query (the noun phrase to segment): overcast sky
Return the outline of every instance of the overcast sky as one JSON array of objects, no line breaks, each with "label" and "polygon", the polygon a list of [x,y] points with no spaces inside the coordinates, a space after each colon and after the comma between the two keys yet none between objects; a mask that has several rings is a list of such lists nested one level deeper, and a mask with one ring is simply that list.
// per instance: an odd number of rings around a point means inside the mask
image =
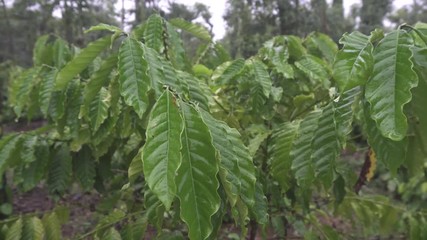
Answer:
[{"label": "overcast sky", "polygon": [[[211,13],[212,13],[212,17],[211,21],[213,25],[213,31],[215,39],[220,39],[224,36],[225,32],[225,28],[226,26],[223,17],[225,10],[226,4],[226,0],[174,0],[175,2],[185,4],[191,6],[197,2],[202,3],[208,6]],[[344,0],[344,6],[346,15],[349,12],[350,8],[353,4],[360,3],[360,0]],[[412,3],[412,0],[394,0],[394,5],[395,9],[402,7],[403,5]],[[134,0],[125,0],[126,8],[133,8]],[[166,7],[168,2],[163,0],[159,7]],[[121,1],[117,1],[116,7],[119,9],[121,8]],[[327,0],[330,4],[333,0]]]}]

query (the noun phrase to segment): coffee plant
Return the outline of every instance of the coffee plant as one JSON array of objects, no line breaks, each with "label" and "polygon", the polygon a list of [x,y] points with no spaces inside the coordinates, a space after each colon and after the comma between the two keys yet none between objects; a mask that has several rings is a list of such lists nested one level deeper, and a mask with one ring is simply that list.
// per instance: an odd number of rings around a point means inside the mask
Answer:
[{"label": "coffee plant", "polygon": [[[110,33],[80,49],[53,35],[46,35],[39,38],[34,47],[33,67],[22,70],[16,78],[11,78],[8,90],[8,103],[18,119],[44,119],[44,126],[32,130],[7,134],[0,139],[0,172],[11,187],[27,192],[44,183],[52,197],[58,199],[67,194],[72,185],[78,183],[82,191],[99,191],[105,200],[104,210],[99,210],[100,218],[93,230],[81,234],[78,239],[141,239],[149,228],[160,239],[208,239],[225,238],[224,227],[233,225],[241,238],[303,236],[308,239],[335,239],[394,235],[417,239],[427,239],[427,213],[421,204],[413,207],[378,194],[363,192],[363,186],[373,177],[376,165],[387,169],[392,177],[403,182],[414,177],[423,183],[427,153],[427,89],[427,26],[423,24],[412,26],[404,25],[386,34],[378,28],[368,36],[358,32],[344,34],[338,45],[325,34],[313,33],[303,39],[295,36],[278,36],[266,42],[256,55],[247,59],[232,59],[221,45],[213,41],[208,31],[201,26],[178,19],[167,21],[158,15],[154,15],[128,34],[117,27],[101,24],[93,27],[86,32],[103,31]],[[61,239],[61,225],[67,221],[67,210],[59,204],[54,210],[10,216],[0,222],[1,239]],[[195,56],[189,56],[180,36],[184,30],[201,42]],[[350,164],[351,155],[367,155],[363,166]],[[10,202],[2,202],[1,209],[10,207]]]}]

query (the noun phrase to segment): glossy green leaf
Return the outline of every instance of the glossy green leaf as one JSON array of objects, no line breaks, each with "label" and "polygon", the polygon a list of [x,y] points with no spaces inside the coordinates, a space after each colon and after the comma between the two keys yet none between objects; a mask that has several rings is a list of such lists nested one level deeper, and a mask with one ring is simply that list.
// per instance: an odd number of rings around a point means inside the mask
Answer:
[{"label": "glossy green leaf", "polygon": [[268,209],[268,203],[267,199],[264,194],[263,187],[263,185],[258,181],[257,180],[255,187],[255,204],[251,207],[250,208],[251,214],[254,215],[257,222],[265,226],[268,222],[268,213],[267,215]]},{"label": "glossy green leaf", "polygon": [[343,48],[336,55],[333,68],[333,76],[338,85],[341,92],[348,90],[357,86],[362,85],[367,81],[372,71],[374,59],[372,54],[373,46],[369,39],[369,37],[359,32],[354,32],[350,34],[346,33],[340,40],[340,44],[343,44]]},{"label": "glossy green leaf", "polygon": [[278,182],[284,192],[291,187],[292,174],[291,172],[292,160],[290,155],[292,146],[298,131],[299,126],[299,122],[286,122],[276,129],[273,133],[271,139],[271,143],[268,149],[270,157],[269,162],[271,171],[270,172],[273,178]]},{"label": "glossy green leaf", "polygon": [[268,98],[270,94],[272,86],[272,82],[266,67],[265,64],[258,60],[253,60],[252,63],[253,68],[255,77],[255,81],[257,81],[262,87],[263,92],[266,98],[267,97]]},{"label": "glossy green leaf", "polygon": [[171,24],[168,22],[166,22],[166,28],[167,34],[168,36],[166,40],[168,48],[166,54],[168,58],[172,64],[175,68],[180,70],[184,70],[189,68],[189,62],[186,56],[186,52],[184,46],[183,40],[181,38],[181,34],[177,32],[176,28]]},{"label": "glossy green leaf", "polygon": [[83,189],[88,190],[90,190],[93,185],[95,182],[96,173],[95,164],[95,159],[92,155],[91,152],[92,153],[89,147],[85,145],[82,148],[73,158],[73,164],[72,162],[74,176],[78,179]]},{"label": "glossy green leaf", "polygon": [[157,97],[161,95],[163,91],[163,87],[165,76],[163,71],[163,67],[158,51],[157,53],[154,49],[144,46],[143,47],[144,53],[144,57],[147,61],[148,65],[148,75],[150,76],[152,89],[154,89]]},{"label": "glossy green leaf", "polygon": [[365,119],[366,129],[368,137],[368,143],[372,148],[378,161],[382,161],[385,165],[392,173],[392,174],[396,174],[398,169],[405,160],[407,143],[407,138],[397,141],[392,140],[383,136],[374,121],[369,117],[367,108],[369,107],[365,105]]},{"label": "glossy green leaf", "polygon": [[16,161],[20,159],[12,159],[12,156],[19,146],[19,142],[21,141],[22,137],[23,136],[16,134],[12,134],[14,135],[9,135],[1,138],[0,143],[0,175],[3,175],[4,171],[9,168],[11,167],[12,161]]},{"label": "glossy green leaf", "polygon": [[147,20],[145,29],[144,34],[145,45],[150,48],[154,49],[156,52],[161,53],[163,52],[164,46],[163,47],[164,39],[163,19],[160,15],[156,14],[152,14]]},{"label": "glossy green leaf", "polygon": [[294,173],[296,179],[299,186],[303,188],[308,188],[311,184],[314,179],[315,174],[314,169],[313,163],[310,157],[312,153],[311,143],[317,128],[318,122],[321,115],[321,111],[315,111],[308,114],[302,121],[299,128],[298,133],[293,142],[292,146],[291,155],[292,163],[291,168]]},{"label": "glossy green leaf", "polygon": [[148,103],[148,93],[151,84],[147,72],[148,63],[146,61],[143,57],[143,53],[142,44],[138,41],[132,38],[128,38],[123,41],[119,51],[119,57],[120,87],[120,92],[124,99],[127,105],[132,106],[141,119],[147,109]]},{"label": "glossy green leaf", "polygon": [[24,219],[24,220],[22,236],[22,239],[35,240],[43,240],[44,238],[44,228],[42,222],[39,218],[35,217],[31,217]]},{"label": "glossy green leaf", "polygon": [[44,35],[39,37],[38,38],[33,49],[33,62],[34,66],[40,66],[44,64],[52,66],[53,61],[52,56],[53,49],[52,48],[52,40],[53,36],[49,35]]},{"label": "glossy green leaf", "polygon": [[355,104],[359,101],[359,96],[361,95],[361,91],[359,87],[355,87],[342,93],[339,97],[338,101],[334,101],[334,106],[335,110],[334,112],[335,116],[334,116],[339,139],[341,147],[344,148],[346,145],[347,137],[353,129],[352,126],[354,112],[354,108]]},{"label": "glossy green leaf", "polygon": [[43,75],[40,85],[39,95],[40,109],[44,116],[46,117],[48,113],[49,106],[54,86],[55,79],[58,72],[56,69],[51,69]]},{"label": "glossy green leaf", "polygon": [[91,103],[96,96],[99,95],[99,92],[103,86],[105,87],[108,83],[115,67],[117,64],[118,59],[117,54],[113,54],[103,61],[100,67],[91,77],[84,89],[84,94],[83,92],[84,100],[84,106],[82,107],[82,111],[81,115],[85,116],[86,115]]},{"label": "glossy green leaf", "polygon": [[177,76],[179,81],[181,85],[181,87],[185,87],[188,88],[183,91],[187,92],[190,99],[196,102],[197,102],[198,106],[207,111],[209,108],[207,95],[210,93],[208,93],[202,89],[202,86],[203,82],[192,75],[186,72],[179,71]]},{"label": "glossy green leaf", "polygon": [[245,64],[245,60],[243,59],[238,59],[231,62],[226,62],[217,67],[212,75],[212,80],[220,84],[229,84],[232,79],[241,73],[244,68]]},{"label": "glossy green leaf", "polygon": [[146,210],[145,214],[149,222],[155,226],[158,231],[161,231],[164,217],[165,208],[161,201],[157,198],[156,194],[153,193],[150,189],[146,188],[144,192],[144,205]]},{"label": "glossy green leaf", "polygon": [[55,212],[53,212],[45,214],[42,220],[43,225],[45,229],[45,240],[54,240],[61,239],[61,226],[58,217]]},{"label": "glossy green leaf", "polygon": [[211,217],[218,211],[220,204],[220,199],[217,191],[219,184],[216,176],[218,172],[218,163],[215,149],[212,143],[212,138],[208,128],[199,115],[199,113],[191,106],[182,102],[180,103],[184,124],[184,129],[181,134],[182,150],[181,148],[182,162],[176,177],[177,189],[177,194],[180,200],[181,211],[180,212],[181,217],[188,227],[190,239],[206,239],[212,231]]},{"label": "glossy green leaf", "polygon": [[39,67],[37,68],[31,68],[25,71],[21,74],[19,78],[15,79],[12,83],[11,90],[10,94],[11,98],[9,101],[14,107],[13,109],[16,115],[20,117],[22,112],[29,101],[31,91],[37,82],[37,76],[42,68]]},{"label": "glossy green leaf", "polygon": [[21,240],[23,228],[23,221],[21,217],[14,222],[8,230],[6,236],[5,240]]},{"label": "glossy green leaf", "polygon": [[240,194],[242,177],[241,176],[241,170],[239,164],[239,160],[232,146],[232,142],[228,138],[223,136],[227,136],[227,125],[223,122],[217,120],[211,116],[208,112],[201,110],[200,112],[204,122],[206,123],[212,136],[214,146],[218,152],[220,163],[219,175],[226,194],[232,208],[236,204],[237,198]]},{"label": "glossy green leaf", "polygon": [[90,43],[87,47],[82,50],[69,62],[65,66],[65,67],[60,70],[57,76],[55,84],[55,90],[61,90],[65,89],[68,84],[74,77],[85,69],[103,50],[109,46],[111,42],[111,37],[107,36]]},{"label": "glossy green leaf", "polygon": [[328,88],[330,84],[329,79],[329,74],[328,70],[326,66],[322,60],[310,55],[302,58],[299,61],[295,62],[295,66],[299,69],[310,79],[315,83],[319,83],[321,84],[326,88]]},{"label": "glossy green leaf", "polygon": [[318,121],[318,126],[314,134],[312,145],[312,150],[311,161],[313,162],[315,170],[316,178],[320,180],[327,189],[331,187],[334,177],[336,162],[338,155],[339,157],[340,147],[337,128],[334,116],[335,116],[335,110],[334,105],[331,101],[326,107],[324,107],[321,115]]},{"label": "glossy green leaf", "polygon": [[91,128],[96,132],[108,116],[108,112],[110,105],[111,96],[108,91],[103,86],[90,104],[89,109],[89,116]]},{"label": "glossy green leaf", "polygon": [[142,153],[143,168],[146,182],[150,188],[162,202],[168,211],[176,195],[176,185],[175,181],[177,170],[181,163],[180,149],[181,149],[180,135],[183,128],[183,124],[175,98],[167,89],[158,99],[151,112],[147,127],[146,136],[146,142],[143,148]]},{"label": "glossy green leaf", "polygon": [[48,175],[47,182],[49,190],[52,194],[57,194],[62,195],[68,189],[72,179],[72,158],[71,158],[68,146],[63,144],[56,151],[53,156]]},{"label": "glossy green leaf", "polygon": [[318,56],[325,58],[328,62],[332,63],[336,54],[338,50],[337,44],[327,35],[322,33],[317,32],[313,32],[315,33],[310,34],[305,41],[305,42],[308,46],[309,50],[313,51],[312,47],[313,48],[320,52],[321,56]]},{"label": "glossy green leaf", "polygon": [[202,40],[207,41],[212,41],[212,38],[208,30],[204,27],[198,24],[189,22],[181,18],[177,18],[169,20],[169,23],[178,28],[188,32],[194,36]]},{"label": "glossy green leaf", "polygon": [[110,228],[104,233],[102,237],[103,240],[122,240],[120,233],[113,227]]},{"label": "glossy green leaf", "polygon": [[44,140],[40,140],[36,146],[35,145],[34,153],[36,160],[32,162],[26,167],[23,170],[22,174],[23,180],[22,187],[23,191],[27,191],[32,189],[37,186],[38,183],[46,176],[50,159],[49,144]]},{"label": "glossy green leaf", "polygon": [[390,33],[385,36],[374,50],[374,68],[371,78],[367,81],[365,95],[367,100],[370,104],[370,116],[376,123],[382,135],[395,141],[402,140],[406,135],[408,127],[407,120],[402,108],[411,100],[411,94],[410,90],[417,85],[418,80],[417,76],[413,70],[412,55],[410,48],[413,42],[409,34],[402,30],[398,30]]}]

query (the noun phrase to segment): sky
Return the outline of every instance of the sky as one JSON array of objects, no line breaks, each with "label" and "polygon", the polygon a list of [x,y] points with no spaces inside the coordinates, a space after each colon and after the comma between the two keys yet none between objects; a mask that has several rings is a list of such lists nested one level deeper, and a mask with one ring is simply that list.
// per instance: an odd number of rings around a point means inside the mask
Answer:
[{"label": "sky", "polygon": [[[209,7],[209,9],[212,14],[211,23],[212,21],[213,27],[214,39],[218,40],[222,38],[225,34],[225,29],[226,25],[224,21],[223,16],[225,12],[226,6],[226,0],[174,0],[175,2],[180,3],[187,5],[192,6],[197,2],[202,3]],[[355,4],[360,4],[361,0],[344,0],[345,14],[348,14],[352,5]],[[404,5],[412,3],[412,0],[394,0],[394,9],[398,9]],[[133,8],[133,0],[125,0],[125,8]],[[168,2],[163,0],[159,7],[166,7]],[[121,9],[121,1],[117,1],[116,8]],[[332,0],[327,0],[328,4],[332,2]]]}]

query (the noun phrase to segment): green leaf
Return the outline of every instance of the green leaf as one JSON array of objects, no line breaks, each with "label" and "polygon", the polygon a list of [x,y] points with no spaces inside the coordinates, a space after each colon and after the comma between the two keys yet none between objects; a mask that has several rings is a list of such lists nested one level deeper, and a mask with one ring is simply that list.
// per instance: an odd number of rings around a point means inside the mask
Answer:
[{"label": "green leaf", "polygon": [[108,116],[108,112],[110,105],[111,96],[108,91],[103,86],[98,93],[98,95],[94,98],[90,104],[89,109],[89,115],[91,128],[92,128],[95,133]]},{"label": "green leaf", "polygon": [[78,55],[77,55],[61,69],[57,76],[55,84],[55,90],[61,90],[65,89],[68,84],[74,77],[85,69],[105,48],[109,46],[111,42],[111,38],[108,36],[99,39],[93,42],[89,43],[87,47],[80,51]]},{"label": "green leaf", "polygon": [[4,240],[21,240],[23,228],[23,221],[21,217],[16,220],[8,230],[6,235],[6,239]]},{"label": "green leaf", "polygon": [[158,231],[161,231],[164,216],[165,208],[163,204],[151,190],[147,188],[144,192],[144,204],[146,211],[146,216],[149,222],[155,226]]},{"label": "green leaf", "polygon": [[343,48],[336,55],[333,68],[333,76],[338,85],[341,92],[351,89],[357,86],[362,85],[367,81],[372,71],[372,68],[374,61],[372,53],[373,49],[373,46],[369,39],[369,37],[359,32],[353,32],[350,34],[346,33],[340,40],[340,44],[343,44]]},{"label": "green leaf", "polygon": [[251,208],[250,206],[251,214],[254,215],[257,222],[265,226],[268,222],[268,213],[267,215],[268,207],[267,199],[265,196],[263,190],[263,185],[258,181],[257,180],[255,187],[255,203]]},{"label": "green leaf", "polygon": [[51,98],[54,87],[54,84],[56,76],[58,72],[56,69],[51,69],[42,76],[42,79],[40,85],[39,95],[40,109],[44,116],[47,117]]},{"label": "green leaf", "polygon": [[178,167],[181,163],[180,149],[181,149],[180,135],[183,128],[183,124],[175,98],[169,91],[164,91],[152,109],[147,127],[146,136],[146,142],[143,148],[142,153],[143,168],[146,182],[150,188],[164,204],[167,210],[169,210],[176,194],[176,186],[175,179]]},{"label": "green leaf", "polygon": [[216,176],[218,172],[218,163],[216,157],[216,152],[212,142],[212,138],[208,128],[200,117],[198,112],[191,106],[181,101],[180,105],[184,122],[184,128],[181,134],[182,147],[181,151],[182,157],[182,162],[177,174],[176,179],[178,189],[177,194],[180,200],[181,211],[180,212],[181,217],[188,227],[190,239],[206,239],[212,231],[211,217],[218,211],[220,204],[220,199],[217,191],[219,184]]},{"label": "green leaf", "polygon": [[35,161],[36,160],[35,151],[35,147],[38,143],[38,137],[36,136],[26,136],[23,142],[23,146],[21,152],[21,159],[22,159],[24,163],[30,163]]},{"label": "green leaf", "polygon": [[155,50],[156,52],[161,53],[163,52],[164,46],[163,47],[164,39],[163,19],[160,15],[156,14],[152,14],[147,20],[145,29],[144,34],[144,42],[146,46]]},{"label": "green leaf", "polygon": [[146,60],[148,64],[148,75],[150,76],[152,89],[154,89],[156,94],[156,97],[158,97],[162,94],[163,90],[163,86],[165,77],[163,70],[163,65],[160,58],[159,53],[157,53],[154,49],[144,46],[143,47],[144,53],[144,57]]},{"label": "green leaf", "polygon": [[127,105],[132,106],[141,119],[147,109],[148,103],[148,91],[149,91],[151,82],[147,74],[147,70],[148,64],[143,57],[143,51],[142,44],[138,41],[132,38],[126,38],[121,45],[119,52],[119,57],[120,87],[120,92],[124,99]]},{"label": "green leaf", "polygon": [[63,143],[56,151],[53,157],[49,171],[47,181],[49,190],[52,194],[56,194],[60,195],[64,194],[67,189],[68,189],[71,182],[72,170],[72,160],[68,146]]},{"label": "green leaf", "polygon": [[292,174],[291,172],[292,160],[290,155],[293,144],[298,131],[299,126],[299,122],[285,122],[273,132],[271,139],[271,143],[268,150],[270,157],[269,161],[271,170],[270,173],[274,179],[278,182],[282,189],[282,191],[287,191],[291,186]]},{"label": "green leaf", "polygon": [[44,238],[44,228],[42,222],[39,218],[35,217],[31,217],[24,219],[23,231],[22,235],[22,239],[35,240],[43,240]]},{"label": "green leaf", "polygon": [[56,240],[61,239],[61,227],[60,222],[57,215],[56,216],[55,212],[53,212],[45,214],[42,220],[43,225],[45,229],[45,240]]},{"label": "green leaf", "polygon": [[338,133],[337,133],[339,138],[340,144],[343,149],[346,145],[347,137],[352,130],[352,126],[354,109],[354,105],[358,102],[361,91],[359,87],[354,88],[346,91],[341,94],[337,102],[334,100],[335,116],[334,116]]},{"label": "green leaf", "polygon": [[175,27],[168,22],[166,22],[166,27],[168,38],[167,36],[166,42],[168,47],[167,50],[166,54],[169,58],[173,66],[177,69],[181,70],[185,70],[189,68],[189,64],[188,60],[186,56],[186,52],[181,38],[181,34],[178,33]]},{"label": "green leaf", "polygon": [[252,60],[252,64],[256,81],[261,85],[263,90],[264,96],[268,98],[270,94],[272,86],[272,82],[268,72],[267,71],[265,64],[258,60]]},{"label": "green leaf", "polygon": [[312,149],[311,161],[314,163],[316,178],[320,179],[327,190],[330,188],[333,182],[336,163],[341,148],[340,147],[337,128],[334,116],[335,116],[335,110],[333,102],[331,102],[324,108],[320,117],[318,121],[318,126],[314,134],[312,145]]},{"label": "green leaf", "polygon": [[90,148],[88,146],[84,145],[80,151],[73,158],[73,169],[74,175],[79,181],[83,189],[88,190],[92,188],[95,181],[96,172],[95,165],[95,158],[92,156]]},{"label": "green leaf", "polygon": [[370,116],[376,123],[382,135],[395,141],[401,141],[406,135],[408,127],[407,120],[403,110],[404,105],[410,101],[412,96],[410,90],[417,85],[418,78],[416,74],[413,70],[412,55],[410,48],[413,43],[412,39],[409,34],[402,30],[398,30],[390,33],[385,36],[374,50],[374,68],[371,78],[367,81],[365,95],[367,100],[370,104]]},{"label": "green leaf", "polygon": [[108,228],[110,229],[104,233],[102,237],[103,240],[122,240],[120,233],[113,227],[110,227],[112,228]]},{"label": "green leaf", "polygon": [[408,137],[409,142],[405,164],[412,176],[419,174],[423,172],[423,168],[419,168],[426,162],[427,156],[427,108],[424,106],[427,101],[427,94],[425,94],[427,87],[427,48],[413,48],[415,64],[415,69],[419,79],[418,86],[412,90],[413,98],[410,104],[409,111],[412,115],[410,123],[410,133]]},{"label": "green leaf", "polygon": [[21,74],[19,78],[14,80],[11,87],[12,92],[10,93],[11,97],[10,102],[14,107],[14,112],[19,118],[26,104],[27,105],[29,101],[30,94],[37,81],[37,76],[42,68],[39,67],[37,68],[31,68],[25,71]]},{"label": "green leaf", "polygon": [[245,66],[245,60],[243,59],[237,59],[231,62],[226,62],[217,67],[212,75],[212,80],[220,84],[224,85],[229,84],[232,79],[241,73]]},{"label": "green leaf", "polygon": [[85,116],[90,104],[93,100],[99,93],[99,92],[103,86],[106,87],[109,81],[114,69],[117,64],[118,59],[117,54],[113,54],[103,61],[100,67],[91,77],[84,89],[84,104],[81,115]]},{"label": "green leaf", "polygon": [[16,134],[10,135],[1,138],[0,145],[0,175],[3,175],[4,171],[12,166],[9,165],[12,165],[12,161],[19,161],[19,159],[12,159],[12,155],[16,150],[19,144],[18,144],[21,140],[21,135]]},{"label": "green leaf", "polygon": [[316,48],[316,50],[320,51],[321,54],[322,55],[318,57],[324,57],[328,62],[332,63],[334,59],[335,55],[338,50],[337,44],[331,39],[328,35],[317,32],[314,32],[307,37],[306,41],[308,44],[308,50],[313,50],[310,48]]},{"label": "green leaf", "polygon": [[188,88],[183,90],[185,91],[183,92],[188,93],[190,100],[197,102],[198,106],[205,110],[209,110],[208,100],[207,95],[210,93],[206,93],[202,88],[202,86],[203,82],[196,78],[192,75],[186,72],[178,71],[178,79],[182,87],[186,86],[184,87]]},{"label": "green leaf", "polygon": [[384,163],[386,167],[390,170],[393,175],[397,174],[397,170],[404,161],[405,159],[407,142],[407,138],[397,141],[392,140],[383,136],[374,121],[370,117],[368,113],[368,106],[364,106],[366,130],[368,137],[368,143],[372,148],[375,154],[376,158]]},{"label": "green leaf", "polygon": [[314,179],[314,175],[315,175],[313,163],[310,157],[312,153],[311,143],[321,115],[321,111],[313,111],[306,116],[302,121],[299,128],[298,133],[292,145],[291,155],[292,163],[291,168],[295,175],[298,185],[304,188],[308,188],[311,184]]},{"label": "green leaf", "polygon": [[322,60],[310,55],[309,55],[300,59],[299,61],[295,62],[295,66],[299,69],[310,79],[316,84],[318,83],[322,84],[325,88],[329,88],[330,83],[329,80],[329,74],[328,70],[326,66]]},{"label": "green leaf", "polygon": [[53,60],[54,66],[58,69],[59,69],[63,68],[68,61],[72,58],[72,54],[68,44],[67,42],[60,38],[56,38],[55,42],[53,45]]},{"label": "green leaf", "polygon": [[212,41],[212,38],[208,30],[204,27],[198,24],[189,22],[181,18],[177,18],[169,20],[169,23],[178,28],[188,32],[194,36],[202,40],[210,42]]},{"label": "green leaf", "polygon": [[116,26],[111,25],[102,23],[99,24],[95,26],[90,27],[89,29],[84,31],[84,33],[88,33],[94,31],[99,31],[104,30],[109,31],[114,33],[115,32],[123,32],[123,30]]},{"label": "green leaf", "polygon": [[34,66],[40,66],[44,64],[49,65],[51,66],[53,62],[52,55],[53,50],[52,47],[52,40],[53,36],[49,35],[45,35],[38,37],[33,49],[33,62]]},{"label": "green leaf", "polygon": [[22,187],[24,192],[32,189],[37,186],[38,183],[42,180],[44,176],[46,176],[47,169],[50,159],[49,144],[44,140],[40,140],[35,147],[34,153],[36,160],[32,162],[26,167],[23,169],[22,174],[23,180]]}]

